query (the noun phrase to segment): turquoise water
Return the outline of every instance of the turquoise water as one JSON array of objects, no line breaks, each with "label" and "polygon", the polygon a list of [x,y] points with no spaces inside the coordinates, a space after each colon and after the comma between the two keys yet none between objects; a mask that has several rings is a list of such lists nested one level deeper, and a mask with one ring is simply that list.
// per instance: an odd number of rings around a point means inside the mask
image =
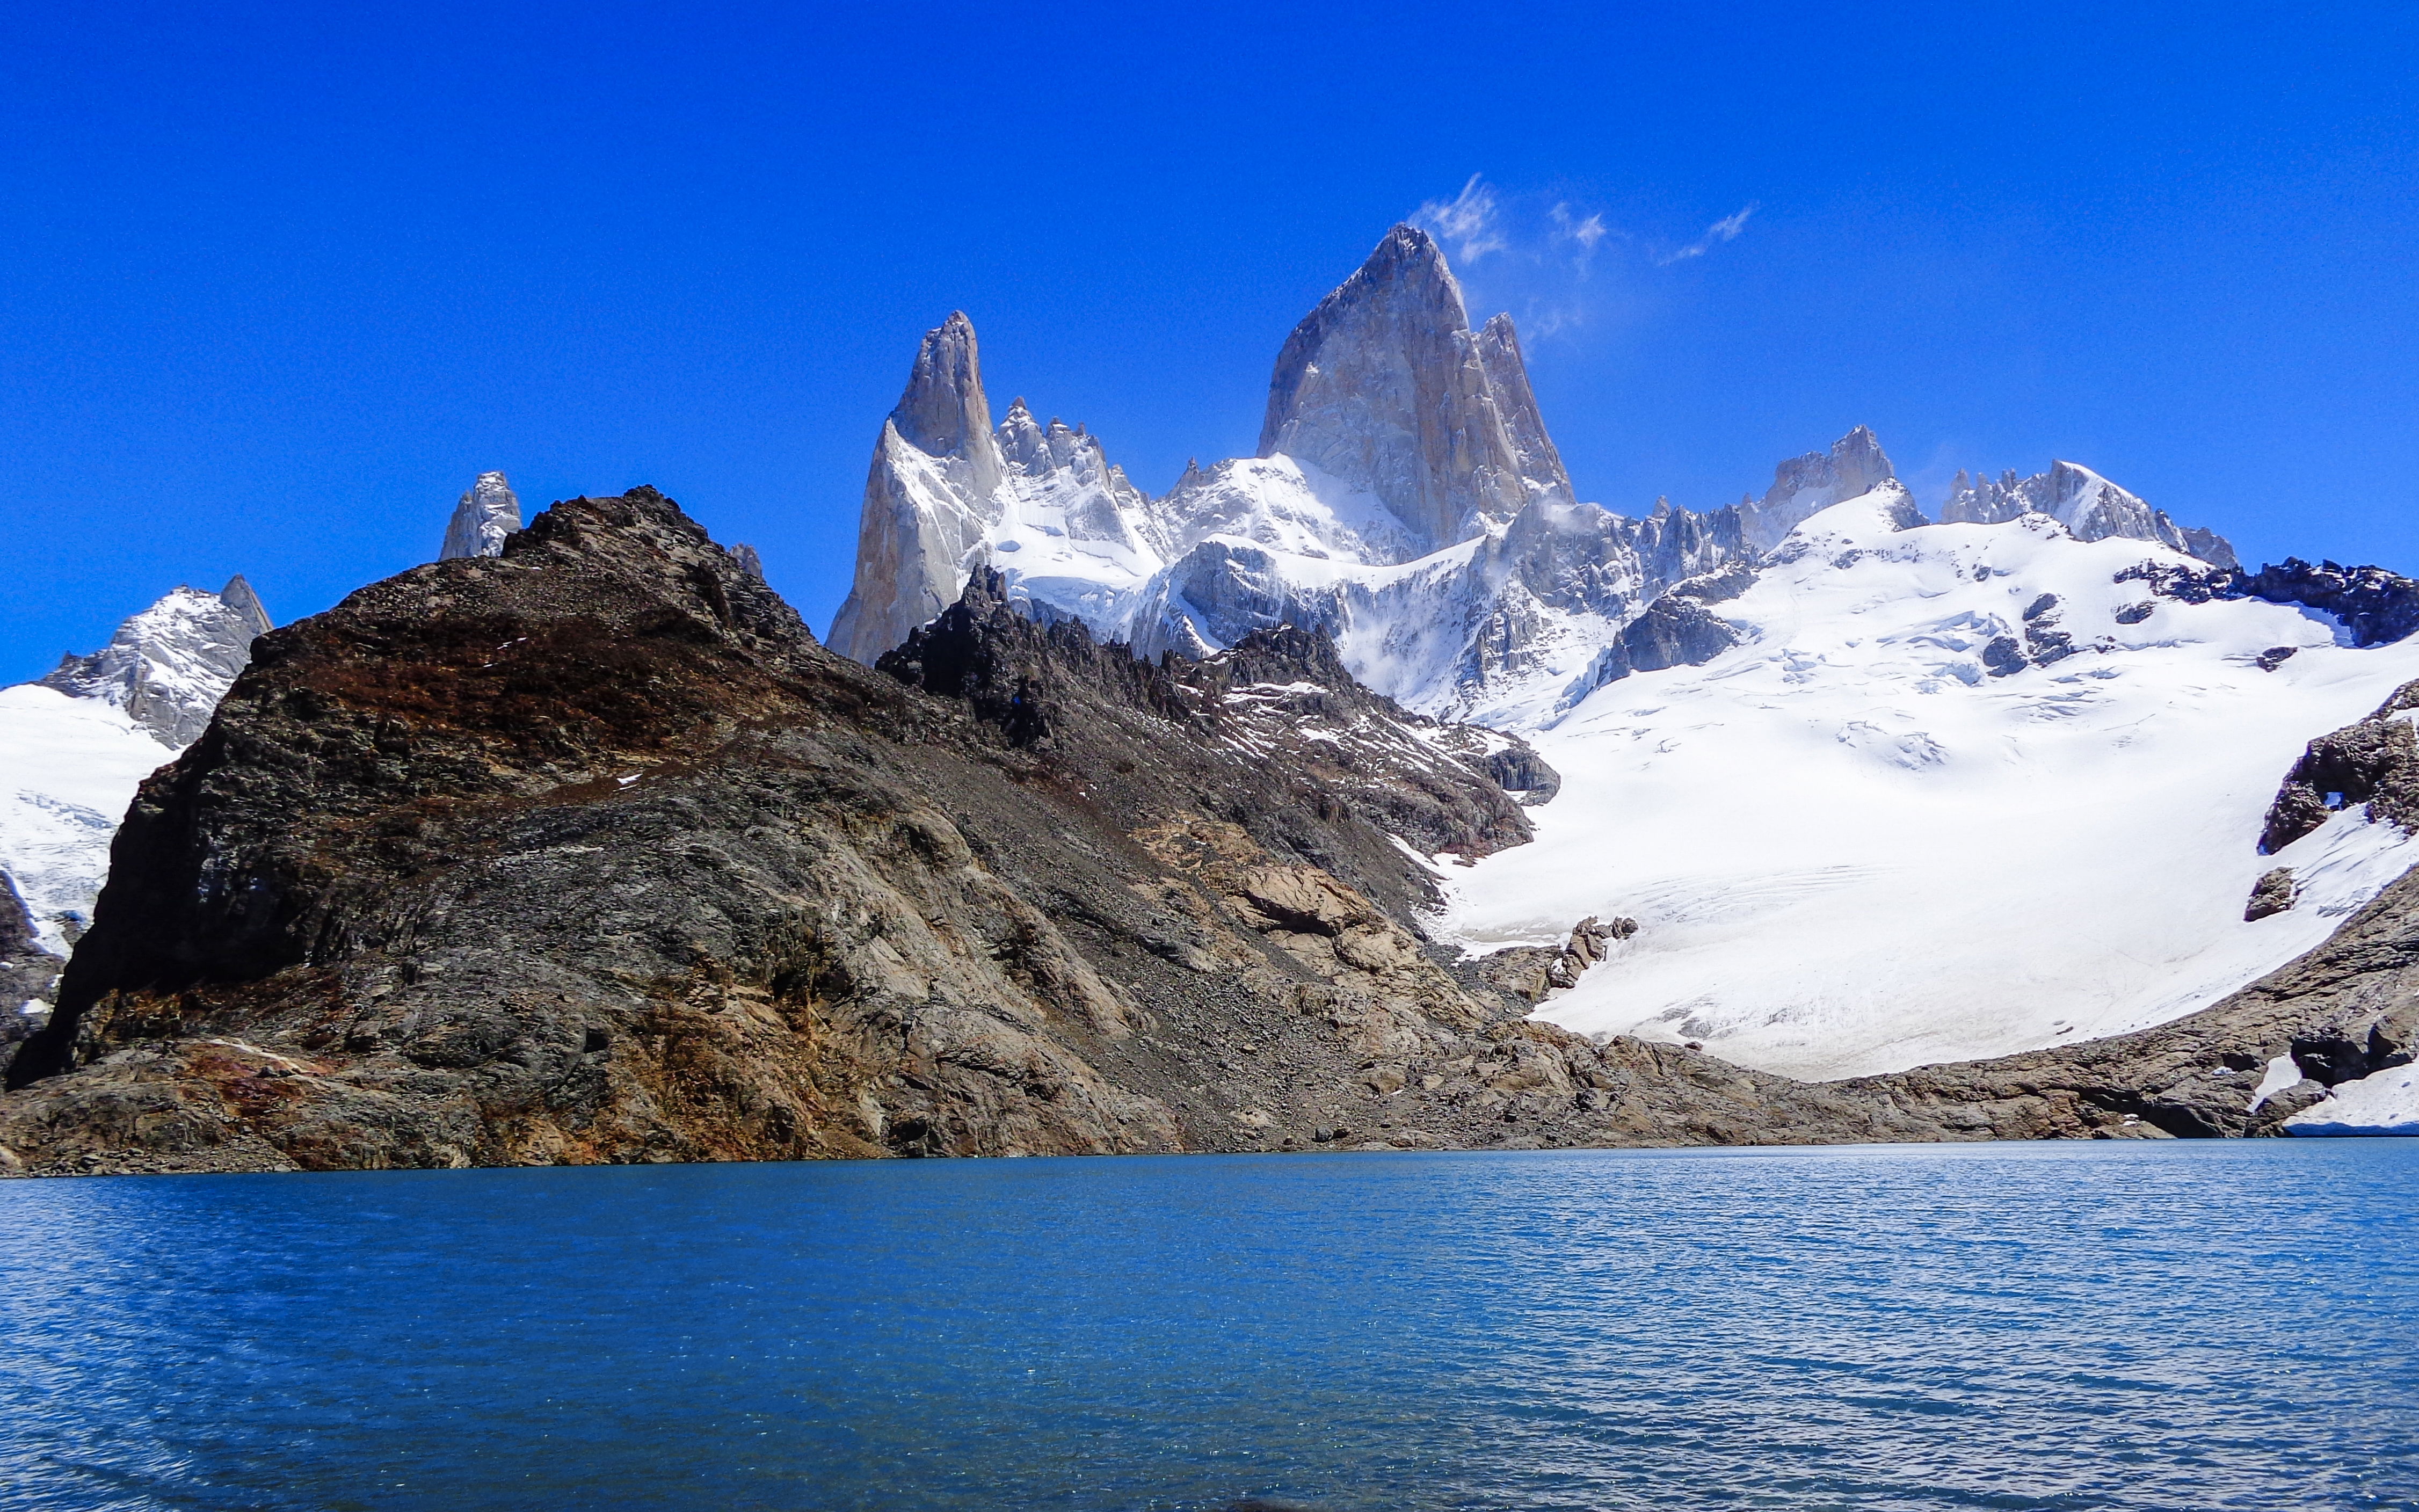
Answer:
[{"label": "turquoise water", "polygon": [[2419,1496],[2419,1140],[1719,1151],[1051,1160],[0,1182],[0,1505],[48,1508],[1223,1508],[1249,1499],[1307,1508],[2415,1508]]}]

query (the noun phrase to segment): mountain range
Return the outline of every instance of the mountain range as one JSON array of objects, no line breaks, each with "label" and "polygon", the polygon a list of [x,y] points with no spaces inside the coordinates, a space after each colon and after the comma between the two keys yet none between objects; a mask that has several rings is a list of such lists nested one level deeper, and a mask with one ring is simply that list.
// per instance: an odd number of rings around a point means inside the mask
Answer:
[{"label": "mountain range", "polygon": [[[925,336],[869,468],[855,582],[824,646],[769,589],[752,549],[720,547],[652,490],[558,504],[527,526],[502,473],[483,473],[450,521],[439,559],[272,634],[247,588],[175,594],[15,700],[17,800],[0,856],[26,907],[0,940],[24,982],[73,942],[65,980],[34,992],[0,1111],[0,1145],[32,1168],[219,1168],[898,1153],[2189,1134],[2419,1129],[2405,962],[2417,962],[2419,584],[2380,568],[2291,562],[2246,572],[2230,547],[2077,463],[1959,478],[1928,513],[1866,428],[1780,465],[1760,497],[1627,517],[1579,499],[1545,423],[1509,316],[1476,325],[1436,242],[1399,226],[1281,345],[1256,455],[1191,466],[1164,496],[1136,488],[1098,437],[1014,402],[994,421],[971,321],[956,314]],[[24,815],[58,811],[100,727],[177,760],[143,782],[99,886],[109,816],[37,845]],[[106,771],[131,796],[137,752]]]}]

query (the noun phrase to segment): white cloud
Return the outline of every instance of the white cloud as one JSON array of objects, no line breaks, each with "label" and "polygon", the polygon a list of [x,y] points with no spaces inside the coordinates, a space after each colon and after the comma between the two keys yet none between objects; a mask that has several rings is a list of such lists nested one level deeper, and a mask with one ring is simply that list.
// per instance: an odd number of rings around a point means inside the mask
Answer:
[{"label": "white cloud", "polygon": [[1566,203],[1557,203],[1549,212],[1560,236],[1579,244],[1581,260],[1594,254],[1597,244],[1610,233],[1600,213],[1590,213],[1583,219],[1576,217]]},{"label": "white cloud", "polygon": [[1742,232],[1749,219],[1758,207],[1752,202],[1733,214],[1713,224],[1698,240],[1658,260],[1660,265],[1666,266],[1703,255],[1714,247],[1736,239]]},{"label": "white cloud", "polygon": [[1509,244],[1500,230],[1500,206],[1493,189],[1483,182],[1481,174],[1473,174],[1452,201],[1425,201],[1413,215],[1412,222],[1429,230],[1450,245],[1453,261],[1458,264],[1471,263],[1489,253],[1504,251]]}]

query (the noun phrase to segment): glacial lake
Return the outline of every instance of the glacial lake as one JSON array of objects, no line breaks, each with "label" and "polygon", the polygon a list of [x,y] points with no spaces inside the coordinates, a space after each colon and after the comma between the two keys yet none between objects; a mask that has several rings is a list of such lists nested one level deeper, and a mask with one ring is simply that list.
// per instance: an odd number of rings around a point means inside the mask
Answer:
[{"label": "glacial lake", "polygon": [[946,1162],[0,1181],[0,1505],[15,1508],[1187,1509],[1704,1508],[2282,1509],[2419,1506],[2419,1141],[2327,1141]]}]

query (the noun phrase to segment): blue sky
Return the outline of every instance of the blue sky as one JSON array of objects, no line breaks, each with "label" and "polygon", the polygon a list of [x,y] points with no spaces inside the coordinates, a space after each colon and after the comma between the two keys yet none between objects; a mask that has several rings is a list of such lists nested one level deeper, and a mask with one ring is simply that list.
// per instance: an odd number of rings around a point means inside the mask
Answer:
[{"label": "blue sky", "polygon": [[1431,207],[1480,315],[1508,307],[1524,325],[1540,401],[1582,494],[1617,509],[1722,503],[1768,485],[1774,462],[1869,423],[1930,507],[1957,466],[2039,471],[2056,455],[2084,462],[2262,560],[2295,552],[2419,570],[2414,14],[2411,8],[2026,6],[1099,8],[644,8],[493,4],[402,8],[6,7],[0,35],[0,439],[13,578],[0,603],[0,680],[34,676],[170,586],[247,573],[282,622],[434,554],[450,504],[481,468],[506,469],[527,503],[655,483],[724,538],[759,545],[772,579],[821,628],[845,591],[867,455],[922,331],[957,307],[976,319],[993,395],[1087,423],[1145,488],[1255,445],[1269,366],[1287,331],[1395,222]]}]

